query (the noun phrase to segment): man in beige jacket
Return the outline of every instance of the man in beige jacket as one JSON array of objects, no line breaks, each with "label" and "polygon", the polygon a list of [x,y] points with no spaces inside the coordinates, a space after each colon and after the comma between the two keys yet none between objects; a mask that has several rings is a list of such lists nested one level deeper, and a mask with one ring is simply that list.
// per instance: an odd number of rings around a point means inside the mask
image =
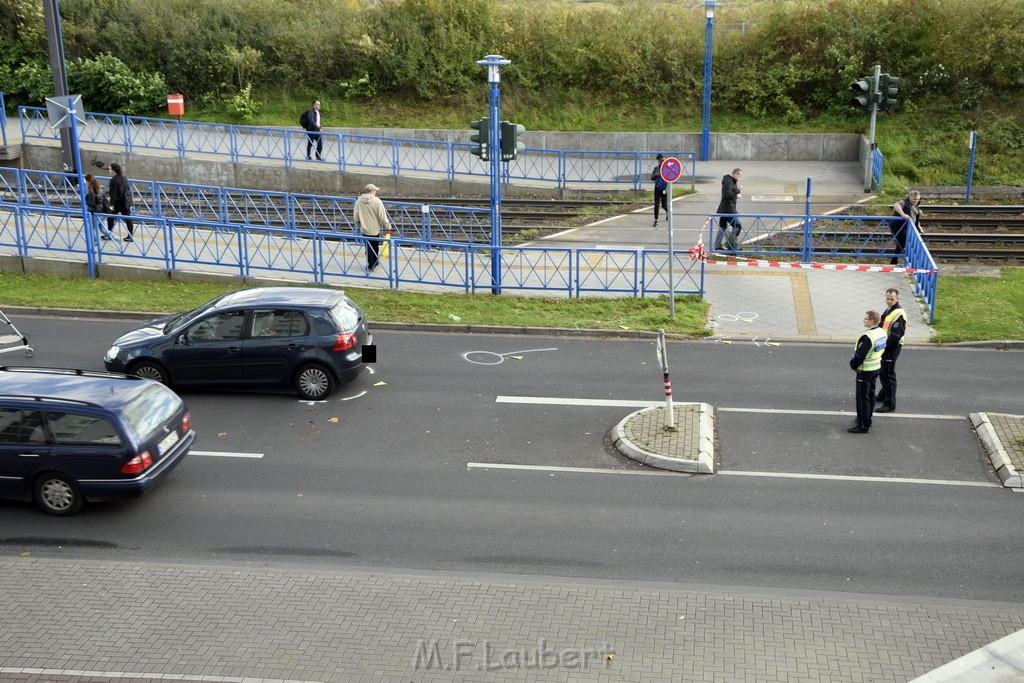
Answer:
[{"label": "man in beige jacket", "polygon": [[355,223],[359,226],[361,233],[366,238],[367,274],[378,266],[379,259],[379,252],[382,233],[391,230],[391,225],[383,203],[377,195],[379,188],[372,183],[366,185],[363,194],[356,200],[353,215]]}]

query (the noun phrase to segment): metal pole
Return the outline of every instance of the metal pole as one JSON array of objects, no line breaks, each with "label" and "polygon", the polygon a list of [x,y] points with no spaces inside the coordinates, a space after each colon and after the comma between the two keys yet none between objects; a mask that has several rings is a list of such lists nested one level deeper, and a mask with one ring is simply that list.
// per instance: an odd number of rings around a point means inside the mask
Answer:
[{"label": "metal pole", "polygon": [[79,199],[82,210],[87,260],[88,274],[90,279],[95,278],[95,269],[93,248],[97,238],[94,234],[91,214],[88,210],[85,199],[86,191],[82,168],[78,141],[76,112],[73,98],[68,97],[68,115],[70,119],[70,137],[74,154],[74,166],[77,177]]},{"label": "metal pole", "polygon": [[[43,0],[44,21],[49,51],[54,87],[54,96],[58,98],[69,95],[64,49],[58,0]],[[60,128],[60,134],[64,172],[75,172],[75,153],[72,147],[71,135],[73,131],[69,128]]]},{"label": "metal pole", "polygon": [[667,183],[667,194],[668,198],[666,212],[667,216],[668,234],[668,270],[670,319],[674,321],[675,315],[674,272],[673,243],[673,211],[672,213],[673,182]]},{"label": "metal pole", "polygon": [[502,239],[501,235],[500,194],[500,66],[511,63],[499,55],[489,55],[476,63],[487,67],[490,86],[489,101],[489,130],[488,149],[490,165],[491,260],[491,290],[493,294],[501,294],[501,253]]},{"label": "metal pole", "polygon": [[970,133],[969,144],[970,153],[965,202],[970,204],[972,195],[973,173],[975,158],[977,134],[976,130]]},{"label": "metal pole", "polygon": [[706,17],[703,96],[702,128],[701,145],[701,161],[707,161],[709,154],[709,146],[711,103],[712,66],[713,42],[713,28],[714,8],[719,5],[711,0],[707,0],[704,4]]},{"label": "metal pole", "polygon": [[876,120],[877,115],[880,83],[881,69],[880,65],[875,65],[874,69],[873,82],[871,97],[872,102],[869,133],[869,157],[866,164],[865,173],[864,192],[871,192],[871,181],[873,165],[874,152],[876,148],[875,140]]},{"label": "metal pole", "polygon": [[674,418],[674,411],[672,395],[671,382],[669,373],[667,357],[667,347],[664,329],[659,329],[658,334],[657,357],[662,367],[664,388],[666,400],[665,430],[675,431]]}]

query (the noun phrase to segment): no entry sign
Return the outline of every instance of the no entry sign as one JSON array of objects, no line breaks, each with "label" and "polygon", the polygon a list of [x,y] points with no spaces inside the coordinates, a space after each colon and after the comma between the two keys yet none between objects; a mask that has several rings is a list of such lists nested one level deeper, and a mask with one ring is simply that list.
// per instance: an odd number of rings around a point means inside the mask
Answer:
[{"label": "no entry sign", "polygon": [[679,179],[682,172],[682,166],[679,160],[674,157],[669,157],[664,159],[660,167],[660,175],[666,182],[671,183]]}]

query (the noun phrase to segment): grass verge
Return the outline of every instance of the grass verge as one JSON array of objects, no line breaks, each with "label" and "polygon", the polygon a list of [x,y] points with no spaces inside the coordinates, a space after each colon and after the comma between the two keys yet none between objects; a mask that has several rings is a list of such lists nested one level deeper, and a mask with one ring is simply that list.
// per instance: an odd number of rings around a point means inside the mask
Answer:
[{"label": "grass verge", "polygon": [[940,275],[938,279],[937,306],[935,320],[936,333],[931,341],[942,343],[989,340],[1024,340],[1024,268],[1008,267],[1002,269],[999,278],[964,275]]},{"label": "grass verge", "polygon": [[[707,304],[698,296],[677,296],[675,320],[669,318],[668,297],[646,298],[593,297],[573,299],[534,296],[443,294],[346,287],[346,292],[362,307],[370,321],[552,328],[665,331],[669,333],[695,337],[707,336],[710,331],[704,328]],[[142,312],[176,312],[193,308],[222,293],[239,288],[238,283],[159,281],[72,278],[38,275],[20,275],[0,272],[0,305]]]}]

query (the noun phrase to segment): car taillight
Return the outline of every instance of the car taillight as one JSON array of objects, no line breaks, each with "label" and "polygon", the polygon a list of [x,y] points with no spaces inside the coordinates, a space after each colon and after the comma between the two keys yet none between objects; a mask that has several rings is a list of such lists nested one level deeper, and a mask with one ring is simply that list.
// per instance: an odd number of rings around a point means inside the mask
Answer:
[{"label": "car taillight", "polygon": [[333,350],[336,351],[343,351],[352,348],[356,345],[358,340],[356,334],[352,333],[344,333],[338,335],[336,343]]},{"label": "car taillight", "polygon": [[149,451],[144,451],[124,464],[120,469],[123,474],[135,474],[143,471],[152,465],[152,459]]},{"label": "car taillight", "polygon": [[182,422],[182,433],[186,433],[190,430],[191,424],[190,412],[186,411],[183,417]]}]

